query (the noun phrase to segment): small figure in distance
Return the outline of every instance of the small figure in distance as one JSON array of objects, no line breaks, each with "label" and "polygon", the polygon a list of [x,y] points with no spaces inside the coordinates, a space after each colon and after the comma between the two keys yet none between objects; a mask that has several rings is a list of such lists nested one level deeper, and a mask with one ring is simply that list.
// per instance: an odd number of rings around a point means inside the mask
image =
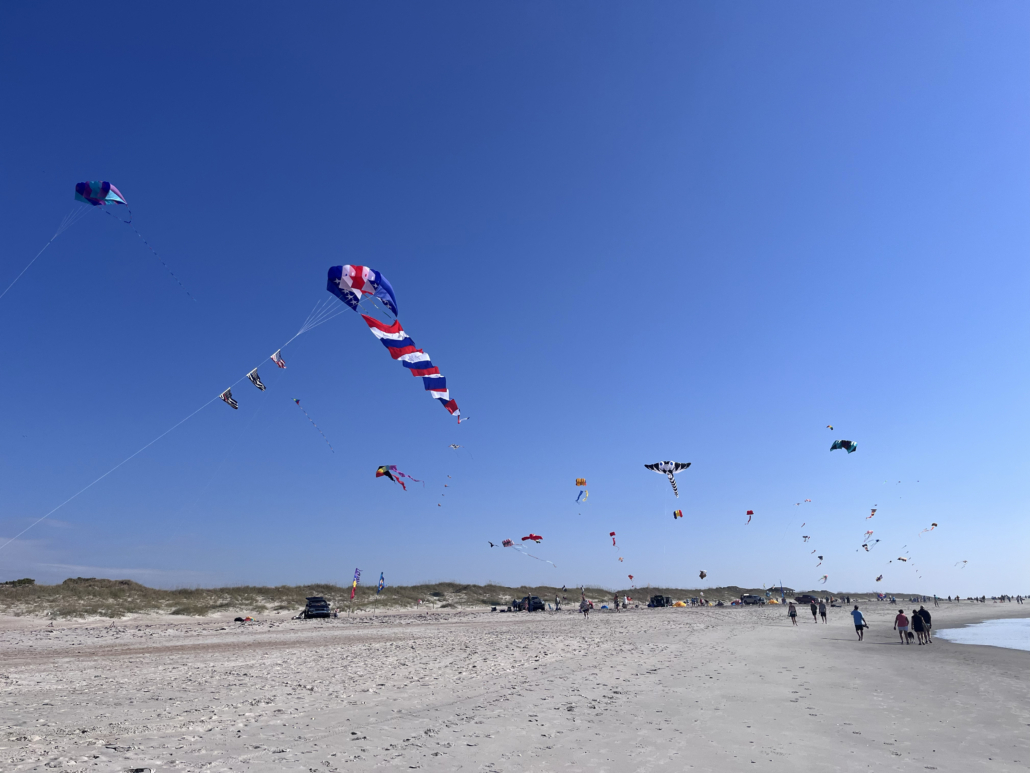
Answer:
[{"label": "small figure in distance", "polygon": [[821,619],[824,624],[827,623],[827,610],[825,601],[821,601],[818,608]]},{"label": "small figure in distance", "polygon": [[794,602],[789,602],[788,610],[788,614],[791,620],[793,626],[797,626],[797,611]]},{"label": "small figure in distance", "polygon": [[817,615],[818,607],[815,601],[810,602],[810,608],[813,618],[813,622],[818,623]]},{"label": "small figure in distance", "polygon": [[857,636],[859,641],[862,641],[864,637],[864,628],[868,627],[863,614],[859,609],[858,605],[856,603],[853,610],[850,614],[852,615],[856,629]]},{"label": "small figure in distance", "polygon": [[895,623],[894,627],[899,633],[901,643],[908,644],[906,633],[907,635],[909,632],[909,620],[905,615],[903,610],[899,609],[898,613],[895,619]]}]

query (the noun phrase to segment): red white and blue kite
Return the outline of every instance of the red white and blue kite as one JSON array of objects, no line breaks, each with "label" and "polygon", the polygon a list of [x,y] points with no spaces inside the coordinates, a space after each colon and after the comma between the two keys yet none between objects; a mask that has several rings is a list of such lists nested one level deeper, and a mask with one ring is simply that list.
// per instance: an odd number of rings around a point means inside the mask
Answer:
[{"label": "red white and blue kite", "polygon": [[343,265],[329,268],[327,289],[354,310],[358,311],[363,300],[369,298],[377,309],[376,299],[382,302],[388,312],[394,316],[394,322],[388,324],[362,313],[362,317],[375,337],[388,349],[392,358],[399,361],[416,377],[421,377],[427,391],[461,422],[461,415],[455,400],[450,397],[445,378],[424,351],[418,348],[402,327],[397,317],[398,309],[392,286],[380,272],[364,266]]}]

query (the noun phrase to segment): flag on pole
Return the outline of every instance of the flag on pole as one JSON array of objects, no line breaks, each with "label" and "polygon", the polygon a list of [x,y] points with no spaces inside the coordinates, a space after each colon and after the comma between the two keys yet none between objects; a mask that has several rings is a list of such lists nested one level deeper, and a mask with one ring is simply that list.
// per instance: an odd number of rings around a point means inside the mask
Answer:
[{"label": "flag on pole", "polygon": [[281,355],[281,348],[269,357],[279,368],[284,369],[286,368],[286,364],[284,360]]},{"label": "flag on pole", "polygon": [[381,572],[380,578],[377,591],[377,596],[383,590],[385,586],[384,574],[385,573]]},{"label": "flag on pole", "polygon": [[226,389],[220,396],[220,398],[234,409],[238,409],[238,403],[232,396],[231,389]]},{"label": "flag on pole", "polygon": [[351,594],[350,598],[353,602],[356,593],[356,589],[359,583],[361,570],[356,567],[353,579]]},{"label": "flag on pole", "polygon": [[260,379],[257,368],[256,368],[250,372],[247,377],[255,387],[264,392],[266,388]]}]

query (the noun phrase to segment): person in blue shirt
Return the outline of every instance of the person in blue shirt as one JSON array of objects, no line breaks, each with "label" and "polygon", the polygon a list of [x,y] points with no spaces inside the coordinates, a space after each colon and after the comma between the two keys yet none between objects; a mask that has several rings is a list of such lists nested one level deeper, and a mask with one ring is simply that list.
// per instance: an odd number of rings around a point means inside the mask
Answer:
[{"label": "person in blue shirt", "polygon": [[859,642],[863,640],[863,628],[868,627],[863,614],[859,609],[858,605],[854,605],[854,610],[850,613],[854,620],[854,621]]}]

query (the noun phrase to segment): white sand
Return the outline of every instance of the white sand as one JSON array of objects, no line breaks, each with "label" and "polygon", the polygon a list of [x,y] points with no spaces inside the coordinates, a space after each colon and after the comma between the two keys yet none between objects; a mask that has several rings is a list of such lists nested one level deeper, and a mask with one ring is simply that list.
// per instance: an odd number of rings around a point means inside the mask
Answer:
[{"label": "white sand", "polygon": [[[784,608],[636,610],[578,615],[471,613],[381,616],[378,620],[291,621],[280,618],[245,626],[222,621],[167,618],[100,624],[47,623],[23,618],[0,621],[0,771],[54,770],[361,771],[375,769],[522,771],[774,770],[807,771],[1025,771],[1030,769],[1030,652],[938,642],[928,646],[902,646],[891,629],[894,606],[863,605],[872,627],[860,644],[845,609],[832,609],[830,625],[814,625],[805,607],[798,628],[791,628]],[[945,604],[934,612],[935,628],[1000,616],[1030,616],[1030,606]]]}]

